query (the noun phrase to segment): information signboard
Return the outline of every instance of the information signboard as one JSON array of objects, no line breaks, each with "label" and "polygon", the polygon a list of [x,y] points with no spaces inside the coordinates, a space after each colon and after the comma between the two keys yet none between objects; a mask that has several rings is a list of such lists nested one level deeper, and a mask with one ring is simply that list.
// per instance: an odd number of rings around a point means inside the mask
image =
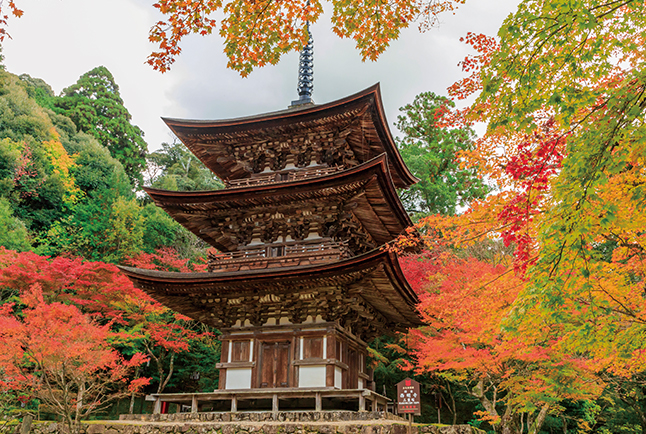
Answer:
[{"label": "information signboard", "polygon": [[397,410],[398,414],[403,414],[408,413],[416,415],[421,415],[420,392],[420,386],[418,382],[409,378],[407,378],[397,384]]}]

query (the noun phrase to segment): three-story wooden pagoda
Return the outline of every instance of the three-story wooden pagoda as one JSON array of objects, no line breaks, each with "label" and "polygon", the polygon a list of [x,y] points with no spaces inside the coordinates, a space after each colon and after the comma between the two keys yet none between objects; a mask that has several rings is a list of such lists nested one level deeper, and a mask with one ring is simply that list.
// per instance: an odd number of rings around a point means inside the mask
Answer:
[{"label": "three-story wooden pagoda", "polygon": [[323,391],[370,390],[372,380],[366,369],[367,341],[378,335],[401,331],[421,324],[415,309],[417,299],[402,273],[395,254],[384,247],[412,224],[395,191],[410,186],[417,181],[401,160],[386,123],[378,85],[352,96],[323,105],[303,104],[283,111],[244,118],[216,121],[163,119],[180,140],[227,185],[224,190],[183,192],[144,189],[174,219],[220,252],[208,258],[208,273],[172,273],[121,267],[136,285],[170,308],[222,331],[222,358],[217,367],[220,371],[219,391],[273,392],[277,390],[317,391],[317,408]]}]

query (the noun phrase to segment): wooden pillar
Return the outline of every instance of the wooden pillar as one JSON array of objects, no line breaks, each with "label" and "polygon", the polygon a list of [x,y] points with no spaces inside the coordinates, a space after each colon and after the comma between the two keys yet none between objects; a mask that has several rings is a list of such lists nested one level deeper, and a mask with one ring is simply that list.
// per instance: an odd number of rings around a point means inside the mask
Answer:
[{"label": "wooden pillar", "polygon": [[371,411],[373,411],[373,412],[378,410],[377,405],[377,400],[375,396],[371,397],[373,398],[371,404]]},{"label": "wooden pillar", "polygon": [[362,393],[360,396],[359,394],[359,411],[365,411],[365,398]]},{"label": "wooden pillar", "polygon": [[317,411],[321,411],[322,409],[322,400],[321,393],[319,392],[317,392],[315,396],[315,410]]},{"label": "wooden pillar", "polygon": [[161,412],[161,399],[158,395],[155,399],[154,405],[153,408],[153,414],[160,414]]},{"label": "wooden pillar", "polygon": [[237,397],[235,396],[233,396],[231,400],[231,412],[237,412]]},{"label": "wooden pillar", "polygon": [[197,413],[198,411],[198,402],[197,397],[196,395],[192,395],[191,404],[191,413]]},{"label": "wooden pillar", "polygon": [[272,399],[272,410],[275,414],[276,413],[279,411],[279,403],[278,396],[277,394],[273,394]]}]

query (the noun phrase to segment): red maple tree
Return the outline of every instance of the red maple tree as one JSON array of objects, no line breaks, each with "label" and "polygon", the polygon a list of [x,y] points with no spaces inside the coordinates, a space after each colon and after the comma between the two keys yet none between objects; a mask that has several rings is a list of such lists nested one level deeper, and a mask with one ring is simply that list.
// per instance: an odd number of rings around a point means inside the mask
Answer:
[{"label": "red maple tree", "polygon": [[46,405],[47,410],[61,416],[71,433],[79,433],[81,421],[113,400],[148,383],[148,379],[142,378],[132,381],[127,380],[131,370],[148,359],[142,354],[137,352],[128,361],[110,346],[111,324],[99,325],[75,306],[57,302],[46,302],[40,285],[35,283],[20,293],[21,306],[9,302],[0,306],[0,369],[3,373],[2,388],[6,390],[19,390],[36,398]]}]

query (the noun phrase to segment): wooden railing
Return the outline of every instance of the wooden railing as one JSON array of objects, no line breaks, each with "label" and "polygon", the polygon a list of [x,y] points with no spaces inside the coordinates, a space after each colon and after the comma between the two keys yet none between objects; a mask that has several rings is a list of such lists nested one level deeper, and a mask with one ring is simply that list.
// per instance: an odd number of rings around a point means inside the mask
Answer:
[{"label": "wooden railing", "polygon": [[253,177],[231,180],[225,183],[227,188],[240,188],[264,184],[280,183],[300,180],[308,178],[317,177],[326,175],[344,170],[344,166],[335,166],[331,167],[326,167],[306,168],[298,170],[294,170],[287,172],[273,172],[264,174],[254,175]]},{"label": "wooden railing", "polygon": [[326,241],[321,243],[300,244],[300,243],[264,245],[253,248],[231,252],[208,255],[208,272],[234,271],[246,269],[271,268],[320,263],[343,259],[349,257],[351,253],[345,242]]}]

